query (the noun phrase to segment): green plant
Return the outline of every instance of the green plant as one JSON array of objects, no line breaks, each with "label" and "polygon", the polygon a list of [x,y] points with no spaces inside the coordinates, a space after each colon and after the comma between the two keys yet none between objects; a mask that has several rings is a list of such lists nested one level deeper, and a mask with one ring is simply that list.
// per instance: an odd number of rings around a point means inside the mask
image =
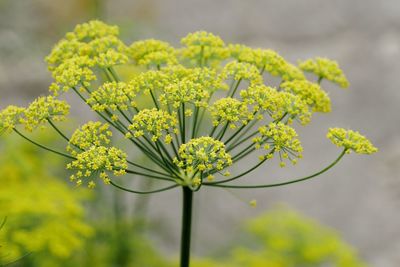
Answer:
[{"label": "green plant", "polygon": [[[118,28],[98,21],[91,21],[77,26],[58,43],[46,59],[55,81],[49,88],[53,95],[38,98],[26,108],[11,106],[0,112],[0,131],[14,132],[34,144],[69,159],[68,169],[74,173],[69,178],[78,185],[85,184],[94,189],[98,179],[119,189],[136,194],[150,194],[181,187],[183,191],[181,267],[189,267],[193,194],[204,186],[231,188],[265,188],[285,185],[313,178],[332,168],[345,154],[352,152],[370,154],[378,151],[366,138],[357,132],[336,128],[329,129],[328,137],[337,145],[343,148],[337,159],[320,171],[305,177],[279,183],[256,185],[240,185],[229,183],[248,174],[277,155],[283,168],[288,160],[294,164],[301,158],[302,147],[293,125],[296,121],[303,125],[309,123],[313,112],[329,112],[331,108],[329,97],[319,84],[325,79],[344,87],[348,86],[347,80],[336,62],[322,58],[311,59],[300,63],[298,67],[289,63],[272,50],[253,49],[243,45],[226,45],[219,37],[207,32],[196,32],[188,35],[181,40],[183,47],[176,49],[167,43],[153,39],[135,42],[128,47],[118,37]],[[73,91],[105,122],[89,122],[80,127],[69,137],[57,127],[57,122],[65,119],[69,110],[69,105],[57,97],[69,91]],[[43,125],[50,125],[67,143],[67,152],[61,152],[34,141],[19,129],[20,124],[29,132]],[[118,184],[115,176],[137,174],[145,178],[160,180],[169,185],[150,191],[142,191],[130,189]],[[146,167],[128,159],[127,153],[111,144],[111,135],[118,133],[151,160],[157,167]],[[251,168],[231,177],[227,167],[237,163],[250,155],[258,155],[259,159]],[[118,75],[120,66],[134,65],[141,71],[129,80],[124,80]],[[275,87],[264,85],[264,72],[278,78],[281,82]],[[317,82],[307,80],[302,70],[316,74]],[[153,101],[151,108],[138,101],[143,96]]]},{"label": "green plant", "polygon": [[[88,197],[88,192],[82,189],[77,191],[71,188],[65,183],[57,179],[50,173],[53,166],[59,166],[65,163],[47,153],[39,153],[35,147],[17,141],[13,138],[1,138],[0,149],[0,206],[0,217],[8,217],[8,222],[0,232],[0,236],[7,250],[7,259],[21,259],[17,261],[24,266],[30,266],[38,262],[43,266],[53,266],[60,259],[66,259],[82,248],[84,244],[83,240],[93,234],[93,228],[84,222],[84,210],[81,202]],[[49,142],[52,138],[48,134],[39,138]]]},{"label": "green plant", "polygon": [[218,260],[203,259],[194,261],[194,267],[201,267],[225,266],[234,267],[239,266],[254,267],[274,266],[285,267],[310,267],[325,266],[348,267],[362,267],[367,266],[357,256],[353,248],[344,242],[336,231],[329,228],[290,209],[279,207],[247,222],[245,232],[246,245],[235,243],[227,255]]}]

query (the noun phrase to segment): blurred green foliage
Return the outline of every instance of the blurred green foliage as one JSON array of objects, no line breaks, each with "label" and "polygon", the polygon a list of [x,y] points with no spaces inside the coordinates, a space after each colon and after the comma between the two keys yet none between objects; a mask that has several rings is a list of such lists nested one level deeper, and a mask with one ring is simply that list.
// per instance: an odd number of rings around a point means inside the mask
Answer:
[{"label": "blurred green foliage", "polygon": [[[0,233],[0,239],[6,252],[3,260],[12,260],[20,257],[27,253],[32,253],[33,257],[26,257],[22,260],[25,266],[33,266],[39,261],[41,266],[54,266],[59,260],[68,258],[76,251],[82,248],[84,239],[93,233],[92,228],[83,221],[84,210],[80,202],[89,196],[83,190],[74,190],[70,188],[63,182],[51,175],[50,170],[55,166],[59,166],[63,163],[57,158],[44,152],[40,153],[32,145],[10,138],[1,140],[0,153],[0,218],[8,218],[7,222]],[[42,136],[41,139],[51,140],[51,136]]]},{"label": "blurred green foliage", "polygon": [[240,266],[253,267],[309,267],[313,266],[358,267],[367,266],[358,257],[356,253],[352,247],[344,242],[336,231],[302,215],[290,209],[279,207],[248,222],[246,226],[246,235],[244,239],[247,246],[240,244],[233,246],[227,256],[217,261],[206,260],[202,260],[195,262],[194,267],[212,267],[216,266],[221,267],[227,266],[232,267]]}]

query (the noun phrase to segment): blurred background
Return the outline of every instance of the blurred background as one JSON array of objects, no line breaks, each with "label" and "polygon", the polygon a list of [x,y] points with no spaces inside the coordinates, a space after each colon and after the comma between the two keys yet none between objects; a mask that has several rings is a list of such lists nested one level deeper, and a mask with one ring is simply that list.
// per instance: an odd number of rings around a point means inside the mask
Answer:
[{"label": "blurred background", "polygon": [[[197,266],[361,266],[363,261],[370,266],[400,266],[400,260],[400,120],[399,113],[400,93],[399,87],[400,61],[400,2],[396,0],[279,1],[275,0],[202,0],[69,0],[0,0],[0,110],[10,104],[26,104],[41,94],[46,94],[51,81],[44,59],[54,44],[77,24],[95,18],[120,26],[122,39],[127,43],[144,38],[157,38],[178,45],[181,38],[191,31],[206,30],[221,36],[228,43],[242,43],[250,46],[274,49],[291,62],[317,56],[329,57],[339,62],[351,84],[349,91],[328,85],[324,86],[332,98],[332,113],[315,116],[310,126],[298,130],[305,149],[304,158],[297,166],[283,169],[269,165],[259,169],[246,178],[250,181],[296,177],[313,172],[334,159],[339,151],[325,138],[327,128],[334,126],[356,129],[366,134],[379,149],[379,153],[367,157],[350,155],[334,169],[315,180],[279,188],[244,191],[232,191],[210,188],[196,195],[193,249]],[[64,162],[36,150],[17,138],[0,137],[0,216],[7,214],[7,221],[0,233],[0,261],[6,262],[32,252],[14,266],[175,266],[179,244],[180,210],[180,190],[138,198],[110,188],[100,188],[94,191],[76,190],[67,182]],[[36,137],[58,145],[56,139],[44,132]],[[75,105],[73,115],[86,113]],[[259,203],[255,209],[248,202],[254,198]],[[321,265],[328,258],[334,265]],[[91,114],[84,114],[84,118],[96,118]]]}]

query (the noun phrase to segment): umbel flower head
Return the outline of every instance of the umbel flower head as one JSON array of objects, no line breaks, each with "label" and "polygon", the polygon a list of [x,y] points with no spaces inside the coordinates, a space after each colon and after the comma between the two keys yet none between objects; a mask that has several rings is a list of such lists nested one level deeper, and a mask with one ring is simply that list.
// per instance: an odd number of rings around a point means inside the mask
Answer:
[{"label": "umbel flower head", "polygon": [[64,101],[59,100],[52,96],[48,96],[46,97],[39,97],[28,106],[24,111],[24,115],[21,119],[21,123],[24,125],[26,130],[31,131],[35,129],[38,126],[45,123],[49,120],[56,121],[63,121],[69,113],[70,106]]},{"label": "umbel flower head", "polygon": [[24,108],[11,105],[6,108],[0,112],[0,134],[6,131],[9,132],[13,130],[17,125],[21,123],[21,118],[23,115],[25,109]]},{"label": "umbel flower head", "polygon": [[[172,185],[148,193],[157,192],[180,186],[196,191],[205,186],[236,188],[268,187],[277,185],[240,185],[230,183],[251,173],[254,169],[265,166],[274,155],[278,155],[282,168],[287,160],[296,163],[302,154],[302,147],[295,128],[309,124],[314,113],[325,113],[331,111],[330,99],[320,82],[326,80],[347,88],[348,82],[337,62],[324,58],[310,59],[300,62],[298,67],[287,61],[275,51],[269,49],[253,48],[240,44],[228,44],[217,35],[203,31],[191,33],[181,39],[182,47],[174,47],[167,42],[153,39],[140,40],[127,45],[119,38],[119,28],[95,20],[77,26],[56,44],[46,60],[54,80],[50,87],[50,95],[36,99],[27,108],[11,106],[0,112],[0,132],[15,132],[34,144],[69,159],[68,169],[73,172],[71,179],[78,185],[85,184],[93,188],[98,178],[120,189],[135,193],[145,193],[119,186],[115,176],[137,175],[144,178],[161,180]],[[63,132],[58,125],[68,115],[69,105],[58,97],[65,93],[76,93],[83,103],[88,105],[98,117],[99,121],[85,123],[70,135]],[[335,144],[344,148],[338,159],[351,150],[358,153],[369,154],[378,151],[368,140],[357,132],[334,128],[329,131],[328,137]],[[67,153],[50,148],[31,139],[22,130],[31,131],[47,123],[65,140]],[[240,164],[244,159],[255,164],[248,169],[234,168],[242,172],[230,175],[229,166]],[[134,162],[135,156],[140,152],[152,162],[147,166]],[[132,68],[123,68],[134,65],[135,72],[129,75],[120,76],[121,68],[125,73]],[[124,147],[119,148],[113,143],[124,137]],[[314,73],[317,77],[309,80],[302,71]],[[276,83],[262,75],[267,72],[280,82]],[[338,160],[324,169],[321,173],[335,165]]]},{"label": "umbel flower head", "polygon": [[303,71],[314,73],[320,80],[325,79],[333,82],[337,84],[342,88],[346,88],[349,86],[349,82],[343,72],[340,68],[337,62],[326,58],[318,57],[314,59],[310,59],[300,62],[299,65],[300,69],[305,70]]},{"label": "umbel flower head", "polygon": [[338,145],[336,146],[345,148],[347,152],[353,151],[359,154],[372,154],[378,151],[378,149],[364,136],[359,133],[360,132],[350,130],[346,130],[342,128],[330,128],[328,132],[327,137],[331,140],[333,144]]}]

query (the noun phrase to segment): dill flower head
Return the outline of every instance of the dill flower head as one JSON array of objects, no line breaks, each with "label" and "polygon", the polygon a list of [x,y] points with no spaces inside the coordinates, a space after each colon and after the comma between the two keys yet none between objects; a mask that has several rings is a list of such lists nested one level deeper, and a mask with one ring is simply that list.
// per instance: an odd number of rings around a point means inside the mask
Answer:
[{"label": "dill flower head", "polygon": [[137,65],[160,67],[164,65],[172,65],[177,63],[176,52],[172,46],[166,42],[161,41],[153,39],[146,40],[134,42],[129,48],[128,53]]},{"label": "dill flower head", "polygon": [[181,145],[179,149],[179,159],[175,157],[174,161],[179,167],[183,169],[189,173],[207,173],[213,170],[221,171],[232,164],[232,160],[230,155],[226,152],[224,143],[207,136],[208,137],[201,137],[193,139],[186,143]]},{"label": "dill flower head", "polygon": [[327,139],[328,137],[334,145],[345,148],[348,152],[353,151],[359,154],[372,154],[378,151],[378,150],[367,138],[356,131],[348,130],[341,128],[330,128],[327,135]]},{"label": "dill flower head", "polygon": [[310,122],[311,114],[307,105],[300,97],[290,93],[282,91],[278,91],[274,88],[263,85],[258,85],[256,86],[251,86],[246,89],[241,91],[240,94],[244,102],[256,112],[260,112],[262,114],[267,113],[273,120],[281,120],[288,116],[289,122],[295,119],[299,120],[301,124],[305,125]]},{"label": "dill flower head", "polygon": [[[207,106],[208,100],[210,96],[210,89],[213,90],[220,84],[215,72],[207,68],[183,69],[180,67],[167,70],[171,72],[171,81],[162,89],[162,93],[159,98],[159,101],[164,105],[171,104],[174,108],[178,108],[181,104],[188,103],[203,107]],[[216,78],[213,83],[211,79],[213,76]]]},{"label": "dill flower head", "polygon": [[[288,159],[294,163],[301,157],[302,148],[294,127],[309,124],[313,112],[328,112],[332,109],[329,96],[319,85],[323,78],[345,87],[349,86],[347,80],[336,62],[323,58],[310,59],[300,63],[298,68],[271,49],[252,48],[241,44],[226,44],[219,36],[203,31],[191,33],[181,39],[182,47],[176,48],[166,42],[153,39],[137,41],[128,46],[120,39],[118,28],[96,20],[79,25],[56,44],[46,60],[54,80],[50,88],[53,96],[39,98],[26,109],[12,106],[0,112],[0,132],[12,130],[34,144],[73,160],[67,167],[75,172],[70,178],[78,184],[85,183],[94,188],[96,176],[118,188],[132,192],[110,180],[110,174],[119,175],[127,173],[174,183],[172,187],[180,185],[197,191],[201,186],[219,186],[248,174],[276,154],[280,157],[282,167]],[[52,121],[64,120],[70,107],[54,96],[73,90],[104,122],[88,122],[76,130],[69,139]],[[16,128],[21,123],[29,131],[46,122],[68,142],[66,154],[33,141]],[[368,154],[375,152],[376,148],[364,137],[355,132],[335,128],[330,130],[328,136],[335,144],[356,152]],[[132,161],[127,161],[128,154],[112,146],[111,137],[114,132],[126,138],[126,143],[133,145],[155,165],[148,168]],[[252,153],[259,153],[261,148],[261,160],[247,170],[228,179],[218,175],[228,176],[230,172],[220,173],[227,167],[242,160]],[[133,66],[134,72],[121,76],[117,73],[123,68],[114,68],[121,64]],[[276,88],[262,78],[265,72],[281,81]],[[309,82],[303,71],[315,73],[318,77],[318,83]],[[226,184],[222,187],[240,188],[241,185]]]},{"label": "dill flower head", "polygon": [[341,87],[346,89],[349,85],[349,82],[343,72],[340,68],[338,62],[325,58],[318,57],[314,59],[310,59],[303,61],[299,62],[299,67],[304,71],[313,73],[320,79],[326,79],[335,83]]},{"label": "dill flower head", "polygon": [[81,56],[79,57],[73,57],[64,61],[58,66],[53,70],[52,75],[55,81],[50,87],[50,91],[54,93],[54,95],[58,95],[60,91],[65,92],[69,91],[71,88],[75,88],[80,86],[89,87],[91,84],[91,82],[97,79],[94,73],[90,68],[94,65],[93,61],[86,56]]},{"label": "dill flower head", "polygon": [[74,155],[76,155],[75,147],[81,150],[86,150],[93,146],[105,146],[109,144],[111,140],[110,139],[112,133],[109,129],[109,124],[105,123],[97,122],[90,121],[79,128],[73,133],[69,141],[69,145],[66,149]]},{"label": "dill flower head", "polygon": [[184,60],[189,60],[190,63],[194,65],[205,66],[210,65],[214,66],[229,56],[229,51],[225,47],[225,43],[220,37],[208,32],[202,31],[197,31],[199,32],[190,33],[185,37],[181,39],[181,44],[186,46],[180,50],[180,52]]},{"label": "dill flower head", "polygon": [[297,80],[285,82],[280,85],[281,88],[286,91],[297,95],[311,107],[314,112],[331,112],[331,106],[330,99],[327,93],[321,89],[319,85],[315,83],[310,82],[306,80]]},{"label": "dill flower head", "polygon": [[236,124],[246,124],[253,118],[252,113],[249,112],[246,104],[234,98],[227,97],[229,98],[222,98],[213,103],[213,104],[210,108],[210,112],[213,119],[213,125],[216,126],[222,123],[227,123],[231,129],[236,128]]},{"label": "dill flower head", "polygon": [[116,110],[118,109],[123,110],[128,110],[130,106],[135,108],[136,104],[133,99],[135,98],[136,94],[133,86],[129,82],[129,84],[122,82],[106,82],[96,90],[92,92],[90,98],[87,99],[87,102],[91,105],[93,110],[99,111],[103,111],[107,109]]},{"label": "dill flower head", "polygon": [[229,45],[229,49],[231,57],[235,58],[240,62],[244,62],[255,65],[262,73],[265,70],[273,76],[280,76],[284,81],[305,79],[305,77],[301,70],[292,64],[288,63],[285,59],[276,52],[270,49],[253,49],[247,46],[243,45],[234,45]]},{"label": "dill flower head", "polygon": [[252,64],[234,61],[233,61],[226,64],[223,71],[225,72],[227,77],[232,77],[233,79],[237,81],[241,80],[245,80],[249,82],[251,86],[252,85],[262,84],[263,82],[262,76],[256,66],[252,65]]},{"label": "dill flower head", "polygon": [[[303,149],[297,135],[296,131],[291,127],[281,122],[277,123],[271,123],[266,126],[260,126],[259,131],[260,135],[252,140],[256,144],[256,148],[262,148],[270,152],[264,156],[268,158],[272,157],[271,152],[278,152],[280,157],[282,167],[285,166],[283,159],[288,159],[292,161],[292,163],[296,163],[298,158],[302,157],[301,153]],[[262,156],[261,159],[265,159]]]},{"label": "dill flower head", "polygon": [[87,40],[91,40],[104,37],[113,36],[118,36],[119,32],[119,30],[117,26],[115,26],[109,25],[101,21],[97,20],[93,20],[86,23],[79,24],[75,27],[74,31],[66,34],[66,37],[68,40],[75,39],[82,41]]},{"label": "dill flower head", "polygon": [[11,106],[6,107],[4,110],[0,111],[0,135],[4,132],[9,132],[13,130],[16,126],[17,125],[21,123],[21,119],[24,114],[25,108],[20,107],[11,105]]},{"label": "dill flower head", "polygon": [[151,109],[145,109],[141,110],[138,114],[133,117],[132,123],[128,128],[133,132],[126,135],[130,138],[133,133],[133,137],[140,137],[145,135],[149,135],[152,141],[156,141],[160,139],[165,134],[165,140],[171,140],[171,136],[170,134],[177,131],[176,127],[177,123],[176,114],[170,114],[166,111],[160,110],[155,108]]},{"label": "dill flower head", "polygon": [[91,146],[90,148],[76,155],[76,159],[67,165],[67,169],[75,170],[75,174],[70,176],[70,180],[74,182],[78,185],[85,183],[91,188],[95,187],[96,184],[94,179],[101,178],[105,184],[109,184],[110,182],[109,174],[110,172],[117,176],[124,175],[127,168],[127,155],[121,150],[114,147],[96,146]]},{"label": "dill flower head", "polygon": [[53,96],[49,96],[45,97],[40,97],[33,101],[24,111],[24,116],[20,120],[23,125],[24,125],[26,130],[32,131],[40,125],[45,123],[49,120],[56,121],[63,121],[69,113],[70,107],[65,101],[58,100]]},{"label": "dill flower head", "polygon": [[100,63],[100,66],[105,66],[101,64],[112,65],[111,59],[115,61],[114,63],[117,64],[125,62],[127,58],[124,54],[126,47],[118,38],[119,30],[117,26],[111,26],[97,20],[94,20],[87,23],[80,24],[75,27],[74,31],[67,33],[64,38],[57,43],[51,52],[46,58],[50,70],[54,70],[57,66],[74,57],[87,56],[92,60],[92,63]]},{"label": "dill flower head", "polygon": [[170,81],[171,77],[164,72],[165,71],[160,71],[151,70],[144,72],[140,73],[132,78],[132,79],[129,83],[130,85],[133,89],[133,91],[143,93],[147,95],[151,92],[153,92],[157,90],[160,90],[166,86]]}]

